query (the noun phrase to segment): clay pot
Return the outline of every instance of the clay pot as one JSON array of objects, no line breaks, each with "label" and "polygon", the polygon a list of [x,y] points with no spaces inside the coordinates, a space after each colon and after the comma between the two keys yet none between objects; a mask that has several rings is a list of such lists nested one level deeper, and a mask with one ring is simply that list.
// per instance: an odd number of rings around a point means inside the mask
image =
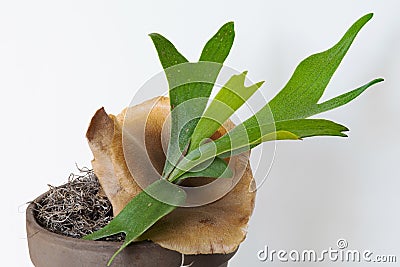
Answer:
[{"label": "clay pot", "polygon": [[[92,267],[106,266],[108,261],[114,253],[121,246],[122,242],[100,241],[91,241],[68,237],[51,232],[39,225],[35,217],[35,204],[31,203],[26,210],[26,220],[27,236],[30,256],[31,260],[36,267],[73,267],[77,266]],[[129,266],[146,267],[150,267],[154,266],[161,267],[176,267],[181,266],[182,259],[182,255],[178,252],[166,249],[152,242],[145,241],[141,242],[133,243],[123,250],[114,260],[111,266],[116,267],[125,267]],[[236,252],[228,254],[185,255],[185,266],[193,262],[192,267],[221,267],[228,266],[228,261]],[[40,201],[46,194],[46,192],[35,200]]]}]

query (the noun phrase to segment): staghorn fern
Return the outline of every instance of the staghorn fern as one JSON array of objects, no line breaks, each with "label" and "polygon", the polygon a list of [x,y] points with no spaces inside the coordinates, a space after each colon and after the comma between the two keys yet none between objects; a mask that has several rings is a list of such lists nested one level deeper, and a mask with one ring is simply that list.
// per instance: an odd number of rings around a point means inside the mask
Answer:
[{"label": "staghorn fern", "polygon": [[[284,88],[267,104],[255,114],[220,138],[209,142],[202,142],[209,137],[263,85],[262,81],[249,86],[244,85],[247,72],[232,76],[220,90],[208,106],[208,101],[215,82],[232,46],[235,34],[233,21],[226,23],[206,44],[201,54],[199,62],[191,63],[177,51],[173,44],[160,34],[149,34],[157,51],[168,81],[171,110],[171,135],[162,179],[152,184],[132,199],[124,209],[106,226],[100,230],[84,237],[84,239],[93,240],[122,232],[126,234],[125,242],[109,261],[109,265],[118,253],[141,235],[162,217],[173,211],[176,207],[185,202],[186,196],[184,192],[171,184],[189,177],[202,177],[225,178],[230,177],[232,173],[223,159],[249,150],[263,142],[274,140],[295,140],[315,136],[333,136],[346,137],[345,132],[349,130],[344,126],[325,119],[310,119],[309,117],[347,104],[371,86],[384,80],[375,79],[358,88],[322,103],[318,103],[330,80],[361,28],[372,18],[373,14],[367,14],[353,24],[338,43],[326,51],[312,55],[301,62]],[[165,187],[171,188],[168,192],[169,204],[163,203],[151,197],[148,193],[166,194]],[[196,172],[196,167],[208,162],[207,168]]]}]

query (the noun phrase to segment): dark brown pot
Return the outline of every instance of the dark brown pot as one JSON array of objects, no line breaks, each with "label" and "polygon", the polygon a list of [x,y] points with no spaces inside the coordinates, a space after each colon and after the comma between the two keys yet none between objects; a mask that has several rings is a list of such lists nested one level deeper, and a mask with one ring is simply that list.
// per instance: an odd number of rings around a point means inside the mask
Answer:
[{"label": "dark brown pot", "polygon": [[[26,210],[26,220],[27,236],[30,256],[31,260],[36,267],[73,267],[77,266],[88,267],[92,267],[106,266],[108,261],[122,243],[118,242],[104,241],[92,241],[68,237],[50,232],[38,224],[35,218],[35,204],[31,203]],[[145,267],[176,267],[181,266],[182,257],[181,253],[163,248],[152,242],[141,242],[133,243],[123,250],[114,260],[111,266],[116,267],[126,267],[130,266]],[[188,265],[193,261],[192,267],[221,267],[228,266],[228,261],[236,252],[228,254],[190,255],[185,255],[185,264]],[[38,202],[45,194],[36,199]]]}]

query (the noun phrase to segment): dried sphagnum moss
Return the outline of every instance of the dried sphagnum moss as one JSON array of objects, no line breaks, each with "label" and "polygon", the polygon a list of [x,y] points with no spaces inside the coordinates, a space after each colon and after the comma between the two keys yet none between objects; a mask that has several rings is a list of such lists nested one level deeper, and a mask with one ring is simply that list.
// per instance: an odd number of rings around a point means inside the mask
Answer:
[{"label": "dried sphagnum moss", "polygon": [[[34,201],[36,208],[35,210],[38,223],[50,231],[62,235],[76,238],[80,238],[95,231],[100,229],[109,223],[113,217],[111,204],[107,197],[99,193],[100,187],[97,177],[91,169],[85,168],[79,169],[79,174],[70,174],[67,184],[57,187],[49,185],[49,192],[39,201]],[[103,239],[110,241],[119,241],[123,240],[123,234],[114,236]]]}]

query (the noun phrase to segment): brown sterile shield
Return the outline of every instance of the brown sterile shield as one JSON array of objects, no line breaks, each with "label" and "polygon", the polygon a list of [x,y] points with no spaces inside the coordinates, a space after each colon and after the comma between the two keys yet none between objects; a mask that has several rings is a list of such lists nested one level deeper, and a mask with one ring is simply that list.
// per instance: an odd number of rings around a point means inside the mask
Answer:
[{"label": "brown sterile shield", "polygon": [[[254,207],[255,193],[253,176],[249,165],[248,153],[232,157],[234,172],[242,173],[241,178],[231,191],[218,200],[203,206],[193,207],[180,207],[160,220],[143,235],[140,239],[148,239],[168,249],[175,250],[184,254],[195,254],[228,253],[235,251],[246,235],[248,222]],[[108,115],[103,108],[98,110],[92,119],[87,134],[89,144],[94,156],[92,164],[94,170],[106,195],[111,201],[115,215],[119,213],[128,202],[142,190],[131,174],[125,161],[122,143],[122,132],[124,119],[127,109],[124,109],[118,116]],[[134,110],[134,115],[141,116],[151,107],[151,112],[147,116],[145,135],[147,155],[135,155],[138,161],[150,159],[156,170],[160,173],[166,160],[162,146],[162,128],[170,112],[169,98],[163,97],[158,97],[129,108]],[[206,178],[192,178],[184,185],[189,186],[203,184],[210,181]],[[232,123],[228,122],[216,132],[212,138],[217,138],[233,127]]]}]

